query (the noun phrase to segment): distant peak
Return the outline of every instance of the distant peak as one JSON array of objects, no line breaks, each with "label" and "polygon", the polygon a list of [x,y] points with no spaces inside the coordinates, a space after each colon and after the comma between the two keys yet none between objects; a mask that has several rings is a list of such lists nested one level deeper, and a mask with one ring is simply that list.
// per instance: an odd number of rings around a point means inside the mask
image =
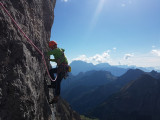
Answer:
[{"label": "distant peak", "polygon": [[157,74],[158,72],[154,70],[152,70],[151,73],[153,74]]},{"label": "distant peak", "polygon": [[128,73],[132,73],[135,72],[133,73],[138,72],[145,72],[139,69],[130,69],[126,72]]}]

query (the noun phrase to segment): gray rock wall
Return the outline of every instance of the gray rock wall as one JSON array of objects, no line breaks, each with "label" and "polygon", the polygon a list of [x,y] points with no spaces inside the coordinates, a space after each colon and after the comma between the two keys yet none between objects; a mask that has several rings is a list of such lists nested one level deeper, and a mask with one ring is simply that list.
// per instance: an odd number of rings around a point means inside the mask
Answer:
[{"label": "gray rock wall", "polygon": [[[47,76],[46,71],[41,55],[30,45],[11,20],[3,10],[0,5],[0,119],[5,120],[51,120],[51,113],[52,113],[47,101],[47,90],[45,90],[46,85],[46,81],[49,81],[49,77]],[[27,35],[39,49],[46,53],[48,49],[48,43],[50,38],[52,23],[53,25],[55,0],[0,0],[19,25]],[[47,62],[49,68],[49,63],[47,60]]]}]

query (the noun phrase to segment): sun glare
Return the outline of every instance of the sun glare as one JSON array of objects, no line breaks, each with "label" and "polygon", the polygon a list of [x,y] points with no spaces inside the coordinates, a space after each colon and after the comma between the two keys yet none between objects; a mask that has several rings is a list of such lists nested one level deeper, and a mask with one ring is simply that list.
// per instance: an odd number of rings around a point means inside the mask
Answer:
[{"label": "sun glare", "polygon": [[98,19],[99,15],[103,9],[104,5],[104,3],[107,1],[105,0],[99,0],[99,4],[98,2],[97,7],[94,14],[93,18],[92,18],[90,30],[92,30],[96,24]]}]

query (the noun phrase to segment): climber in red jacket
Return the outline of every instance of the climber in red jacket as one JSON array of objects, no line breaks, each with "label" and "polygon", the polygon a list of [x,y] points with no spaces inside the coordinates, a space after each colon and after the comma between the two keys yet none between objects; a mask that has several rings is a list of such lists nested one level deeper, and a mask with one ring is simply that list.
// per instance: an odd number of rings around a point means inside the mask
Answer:
[{"label": "climber in red jacket", "polygon": [[[49,88],[55,88],[55,94],[53,99],[49,102],[50,104],[55,103],[58,101],[60,93],[60,88],[61,82],[63,78],[66,78],[68,72],[70,72],[70,66],[68,66],[68,62],[66,57],[64,53],[64,49],[59,48],[57,47],[57,43],[54,41],[50,41],[49,44],[49,46],[52,50],[47,53],[49,55],[53,55],[54,57],[54,59],[50,59],[50,61],[55,62],[57,63],[57,67],[56,68],[52,68],[49,72],[50,72],[50,75],[53,80],[54,80],[56,81],[51,81],[51,85],[48,85]],[[54,73],[57,73],[57,78],[55,79]]]}]

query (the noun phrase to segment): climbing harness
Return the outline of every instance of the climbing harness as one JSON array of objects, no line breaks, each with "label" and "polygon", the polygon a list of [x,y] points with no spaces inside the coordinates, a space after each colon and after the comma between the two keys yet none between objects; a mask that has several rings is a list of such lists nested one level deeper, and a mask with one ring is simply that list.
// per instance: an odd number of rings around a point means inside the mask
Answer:
[{"label": "climbing harness", "polygon": [[4,11],[5,11],[12,21],[20,31],[24,36],[30,44],[31,45],[41,54],[43,61],[47,71],[47,73],[49,77],[52,81],[56,81],[56,79],[54,80],[52,79],[49,73],[48,68],[46,63],[45,58],[42,51],[33,43],[31,39],[28,38],[28,37],[22,30],[13,18],[9,13],[8,11],[0,1],[0,7],[1,5]]},{"label": "climbing harness", "polygon": [[71,72],[71,67],[67,64],[62,64],[58,66],[57,69],[57,74],[62,73],[64,75],[62,75],[65,80],[68,76],[68,72]]}]

